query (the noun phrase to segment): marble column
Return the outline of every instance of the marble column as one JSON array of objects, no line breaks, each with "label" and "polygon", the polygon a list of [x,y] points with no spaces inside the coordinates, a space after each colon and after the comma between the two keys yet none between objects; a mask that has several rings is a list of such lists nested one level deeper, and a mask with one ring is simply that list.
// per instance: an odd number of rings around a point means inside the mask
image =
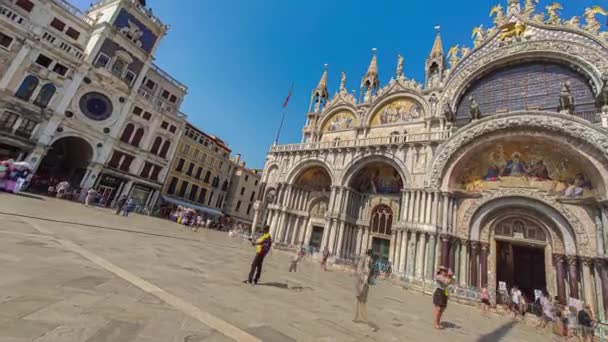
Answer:
[{"label": "marble column", "polygon": [[313,228],[312,223],[310,220],[311,219],[305,219],[306,229],[304,240],[304,243],[307,247],[310,243],[311,237]]},{"label": "marble column", "polygon": [[565,264],[565,256],[560,254],[556,254],[552,257],[554,257],[554,262],[556,269],[556,279],[557,295],[560,303],[564,304],[566,303],[565,282],[566,277]]},{"label": "marble column", "polygon": [[359,226],[355,226],[356,232],[355,256],[359,256],[363,253],[361,253],[362,249],[363,231],[363,229]]},{"label": "marble column", "polygon": [[568,265],[568,275],[570,294],[569,292],[569,297],[579,299],[578,280],[578,258],[575,256],[567,256],[566,258]]},{"label": "marble column", "polygon": [[405,190],[402,190],[402,196],[401,211],[402,213],[400,219],[404,221],[406,223],[408,219],[407,215],[409,204],[409,191]]},{"label": "marble column", "polygon": [[449,243],[449,264],[448,268],[454,271],[456,263],[456,253],[457,251],[456,244],[458,240],[454,237],[451,237]]},{"label": "marble column", "polygon": [[361,255],[363,255],[367,252],[369,244],[369,227],[364,227],[362,243],[360,256]]},{"label": "marble column", "polygon": [[407,258],[406,265],[407,263],[406,269],[407,277],[409,278],[413,278],[415,273],[414,270],[415,264],[416,242],[416,232],[414,231],[410,231],[409,242],[408,247]]},{"label": "marble column", "polygon": [[467,262],[468,250],[467,252],[468,241],[465,239],[461,239],[459,240],[460,248],[460,263],[459,280],[458,278],[460,287],[466,288],[467,286]]},{"label": "marble column", "polygon": [[413,209],[415,205],[415,199],[414,192],[410,191],[408,191],[408,199],[409,197],[408,204],[409,204],[407,210],[407,222],[413,222]]},{"label": "marble column", "polygon": [[413,207],[414,205],[413,219],[412,221],[416,223],[419,222],[419,216],[420,198],[420,193],[419,191],[415,191],[414,194],[414,200]]},{"label": "marble column", "polygon": [[398,272],[399,272],[405,275],[406,263],[405,265],[406,260],[407,242],[407,238],[408,232],[404,229],[401,234],[401,246],[400,259]]},{"label": "marble column", "polygon": [[426,245],[426,233],[422,232],[419,235],[418,249],[418,253],[416,259],[416,278],[421,279],[423,279],[424,265],[424,257]]},{"label": "marble column", "polygon": [[[443,211],[442,218],[442,232],[446,233],[448,230],[448,219],[449,197],[445,193],[443,198],[442,213]],[[442,265],[447,265],[447,263]]]},{"label": "marble column", "polygon": [[426,201],[427,193],[423,191],[420,191],[419,204],[419,218],[418,222],[421,223],[425,223],[426,211]]},{"label": "marble column", "polygon": [[601,286],[602,302],[604,311],[604,315],[605,319],[608,318],[608,271],[606,261],[606,259],[597,259],[596,262],[597,266],[596,268],[598,271],[601,281]]},{"label": "marble column", "polygon": [[339,226],[336,252],[335,254],[337,258],[343,258],[343,253],[342,255],[344,238],[345,226],[344,228],[345,223],[343,221],[339,221],[338,226],[338,228]]},{"label": "marble column", "polygon": [[306,245],[309,243],[305,240],[307,233],[308,227],[309,227],[308,223],[308,219],[305,217],[300,217],[299,224],[299,228],[298,245]]},{"label": "marble column", "polygon": [[393,270],[397,271],[399,268],[401,246],[400,247],[401,239],[401,231],[395,231],[394,237],[395,239],[394,245],[395,243],[395,248],[394,257],[392,265]]},{"label": "marble column", "polygon": [[449,265],[449,248],[450,237],[446,235],[441,235],[441,266],[448,267]]},{"label": "marble column", "polygon": [[581,262],[583,277],[583,288],[584,290],[583,297],[586,303],[590,304],[592,306],[593,312],[597,313],[597,302],[595,301],[595,297],[593,287],[593,280],[591,274],[591,269],[593,266],[592,259],[588,257],[581,258]]},{"label": "marble column", "polygon": [[470,280],[469,285],[475,288],[479,287],[478,286],[478,276],[477,278],[478,270],[478,263],[477,259],[479,248],[479,242],[477,241],[471,241],[470,248]]},{"label": "marble column", "polygon": [[290,244],[293,246],[299,245],[301,243],[301,239],[298,239],[298,236],[302,234],[300,232],[304,230],[300,227],[300,221],[301,221],[299,216],[295,216],[294,215],[292,232]]},{"label": "marble column", "polygon": [[427,192],[426,199],[427,199],[426,208],[426,214],[425,223],[427,224],[431,224],[431,217],[433,198],[433,193],[429,192]]},{"label": "marble column", "polygon": [[488,258],[489,244],[487,243],[481,243],[481,252],[480,257],[481,271],[480,269],[481,275],[481,286],[482,288],[487,287],[488,283]]},{"label": "marble column", "polygon": [[438,192],[434,192],[433,195],[433,199],[431,213],[431,221],[430,223],[434,226],[438,225],[437,224],[439,200],[439,194]]},{"label": "marble column", "polygon": [[329,230],[329,234],[328,243],[327,247],[328,247],[330,253],[334,256],[336,256],[335,253],[336,253],[335,248],[335,242],[337,230],[337,223],[335,219],[330,219]]},{"label": "marble column", "polygon": [[389,245],[389,262],[391,265],[394,264],[395,260],[395,256],[396,246],[397,239],[396,238],[397,232],[393,230],[391,233],[391,237]]},{"label": "marble column", "polygon": [[435,245],[436,241],[434,233],[430,233],[432,234],[429,234],[428,245],[427,249],[426,276],[427,279],[433,279],[435,263],[435,252],[436,248]]}]

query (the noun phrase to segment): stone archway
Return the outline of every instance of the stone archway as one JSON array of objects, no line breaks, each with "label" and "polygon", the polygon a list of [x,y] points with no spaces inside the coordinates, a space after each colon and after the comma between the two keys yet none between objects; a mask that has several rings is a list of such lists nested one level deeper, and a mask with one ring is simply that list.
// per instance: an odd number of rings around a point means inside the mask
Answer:
[{"label": "stone archway", "polygon": [[94,151],[90,144],[85,139],[74,136],[67,136],[58,139],[53,143],[42,160],[38,168],[36,176],[42,179],[61,181],[68,181],[72,187],[78,187],[86,174],[87,167],[94,157]]}]

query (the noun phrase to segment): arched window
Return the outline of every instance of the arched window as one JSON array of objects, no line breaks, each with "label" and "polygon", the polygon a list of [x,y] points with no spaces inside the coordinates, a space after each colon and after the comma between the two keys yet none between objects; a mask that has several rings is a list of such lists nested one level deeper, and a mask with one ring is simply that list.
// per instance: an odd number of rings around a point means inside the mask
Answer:
[{"label": "arched window", "polygon": [[134,125],[130,123],[129,123],[124,129],[120,139],[122,141],[128,143],[133,133],[134,129]]},{"label": "arched window", "polygon": [[135,133],[135,134],[131,143],[133,146],[138,147],[144,134],[144,130],[143,128],[139,128]]},{"label": "arched window", "polygon": [[153,144],[151,150],[149,151],[153,154],[158,154],[159,149],[162,142],[162,140],[160,137],[156,137]]},{"label": "arched window", "polygon": [[39,93],[34,102],[34,104],[39,106],[43,108],[46,108],[54,95],[56,91],[56,87],[52,84],[50,83],[46,83],[41,89]]},{"label": "arched window", "polygon": [[379,205],[374,208],[372,213],[371,220],[371,229],[373,233],[384,235],[391,235],[392,223],[393,220],[391,208],[386,205]]},{"label": "arched window", "polygon": [[170,147],[170,143],[169,141],[165,141],[163,145],[159,155],[164,158],[168,157],[167,156],[168,151]]},{"label": "arched window", "polygon": [[23,100],[28,101],[29,101],[32,95],[39,83],[39,79],[34,76],[30,75],[25,78],[15,94],[15,96]]}]

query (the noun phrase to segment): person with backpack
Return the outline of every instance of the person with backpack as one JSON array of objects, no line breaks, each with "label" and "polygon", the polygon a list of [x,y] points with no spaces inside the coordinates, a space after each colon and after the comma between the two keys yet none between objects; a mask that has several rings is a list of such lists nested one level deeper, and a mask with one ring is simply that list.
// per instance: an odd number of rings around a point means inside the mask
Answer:
[{"label": "person with backpack", "polygon": [[270,250],[272,244],[272,240],[269,232],[270,228],[269,226],[264,226],[263,231],[263,235],[255,241],[251,240],[252,245],[256,247],[256,254],[253,260],[248,278],[245,282],[249,284],[253,285],[257,284],[261,275],[263,263],[265,257]]}]

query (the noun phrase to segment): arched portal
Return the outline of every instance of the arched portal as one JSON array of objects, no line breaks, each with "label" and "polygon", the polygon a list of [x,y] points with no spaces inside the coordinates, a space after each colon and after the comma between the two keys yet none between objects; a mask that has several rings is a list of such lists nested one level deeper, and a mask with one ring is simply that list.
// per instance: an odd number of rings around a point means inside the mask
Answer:
[{"label": "arched portal", "polygon": [[349,201],[346,207],[346,214],[366,224],[361,227],[363,239],[359,251],[371,250],[373,258],[387,262],[395,262],[395,248],[397,241],[396,232],[392,228],[399,219],[398,215],[401,205],[401,192],[404,186],[405,180],[402,175],[404,171],[396,168],[395,161],[382,158],[375,158],[371,159],[365,159],[352,166],[353,169],[347,170],[345,175],[349,193],[347,197]]},{"label": "arched portal", "polygon": [[498,290],[497,300],[499,303],[506,298],[501,297],[501,289],[517,286],[531,301],[537,291],[554,294],[564,300],[569,296],[578,298],[578,274],[568,278],[573,281],[567,290],[564,264],[558,265],[554,263],[555,256],[576,255],[577,237],[569,222],[554,208],[545,203],[524,197],[505,197],[490,201],[477,208],[470,222],[470,240],[482,242],[480,247],[470,249],[469,260],[469,285],[476,287],[487,287],[492,290]]},{"label": "arched portal", "polygon": [[72,187],[78,187],[86,173],[87,168],[93,156],[93,149],[87,141],[79,137],[71,136],[61,138],[54,142],[41,162],[36,175],[41,179],[45,179],[51,182],[58,181],[68,181]]}]

